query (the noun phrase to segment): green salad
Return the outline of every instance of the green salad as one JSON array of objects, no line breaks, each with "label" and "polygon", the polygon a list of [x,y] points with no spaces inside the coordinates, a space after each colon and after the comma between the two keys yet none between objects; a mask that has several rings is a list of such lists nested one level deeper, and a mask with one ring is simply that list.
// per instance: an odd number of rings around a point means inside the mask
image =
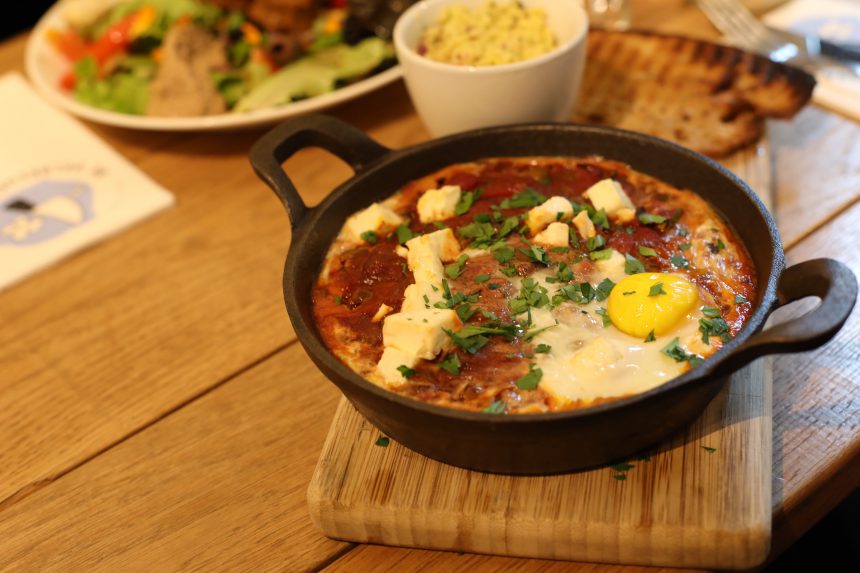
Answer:
[{"label": "green salad", "polygon": [[67,28],[47,30],[49,42],[69,61],[69,69],[59,83],[81,103],[119,113],[168,117],[183,117],[258,110],[328,93],[395,64],[393,47],[387,40],[365,33],[348,35],[349,16],[344,0],[331,0],[327,7],[307,9],[291,22],[292,28],[272,28],[240,11],[223,9],[220,5],[192,0],[133,0],[120,2],[76,0],[64,4]]}]

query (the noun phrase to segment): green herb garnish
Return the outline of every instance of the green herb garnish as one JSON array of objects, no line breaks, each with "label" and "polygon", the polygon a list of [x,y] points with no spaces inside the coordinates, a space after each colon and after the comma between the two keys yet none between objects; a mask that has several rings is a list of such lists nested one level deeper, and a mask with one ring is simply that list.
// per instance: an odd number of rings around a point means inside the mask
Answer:
[{"label": "green herb garnish", "polygon": [[439,367],[453,375],[457,375],[460,373],[461,363],[459,358],[457,354],[449,354],[446,358],[439,363]]},{"label": "green herb garnish", "polygon": [[608,297],[615,285],[613,281],[606,277],[595,289],[595,299],[598,301],[603,301]]},{"label": "green herb garnish", "polygon": [[656,340],[655,336],[654,335],[654,330],[651,330],[648,334],[644,340],[644,342],[652,342]]},{"label": "green herb garnish", "polygon": [[402,223],[397,227],[396,232],[396,237],[400,245],[406,245],[404,243],[419,235],[411,230],[406,223]]},{"label": "green herb garnish", "polygon": [[455,262],[445,266],[444,270],[445,274],[449,279],[454,280],[458,278],[462,274],[464,265],[469,259],[468,255],[463,254],[459,256]]},{"label": "green herb garnish", "polygon": [[518,379],[515,383],[518,388],[526,390],[533,390],[537,388],[542,375],[542,371],[540,368],[536,368],[534,364],[530,362],[529,367],[529,373]]},{"label": "green herb garnish", "polygon": [[375,442],[375,445],[381,447],[387,447],[390,443],[390,438],[386,436],[379,436]]},{"label": "green herb garnish", "polygon": [[[482,192],[482,189],[475,189],[477,190],[464,193],[462,193],[455,207],[454,213],[458,216],[465,214],[472,207],[474,203],[480,196]],[[487,221],[489,221],[488,217]]]},{"label": "green herb garnish", "polygon": [[639,221],[644,225],[655,224],[661,224],[666,221],[666,217],[659,215],[647,213],[643,213],[638,216]]},{"label": "green herb garnish", "polygon": [[506,410],[506,403],[500,400],[496,400],[480,411],[485,413],[496,414],[503,414]]},{"label": "green herb garnish", "polygon": [[612,247],[600,250],[592,251],[589,255],[589,257],[592,261],[607,260],[611,258],[613,251]]},{"label": "green herb garnish", "polygon": [[546,344],[541,343],[536,346],[534,350],[535,353],[549,353],[551,349],[551,346]]},{"label": "green herb garnish", "polygon": [[670,259],[671,264],[676,268],[688,269],[689,265],[689,261],[681,255],[675,254]]},{"label": "green herb garnish", "polygon": [[482,284],[487,282],[493,276],[489,274],[480,274],[473,277],[474,282],[478,284]]},{"label": "green herb garnish", "polygon": [[644,273],[645,269],[643,263],[631,255],[627,254],[625,257],[625,273],[629,275],[633,274]]},{"label": "green herb garnish", "polygon": [[663,295],[667,294],[663,287],[664,283],[662,281],[651,286],[649,290],[649,296],[653,297],[654,296]]},{"label": "green herb garnish", "polygon": [[378,237],[375,231],[370,230],[361,233],[360,238],[370,244],[376,244],[378,241]]},{"label": "green herb garnish", "polygon": [[737,294],[735,298],[735,304],[742,304],[750,302],[747,298],[740,294]]},{"label": "green herb garnish", "polygon": [[508,199],[503,200],[499,206],[504,209],[515,208],[535,207],[546,201],[547,198],[533,189],[527,188],[526,190]]},{"label": "green herb garnish", "polygon": [[656,257],[658,254],[655,249],[645,246],[638,245],[638,250],[639,254],[646,257]]},{"label": "green herb garnish", "polygon": [[404,365],[401,365],[396,368],[401,374],[403,378],[408,379],[415,375],[415,370]]}]

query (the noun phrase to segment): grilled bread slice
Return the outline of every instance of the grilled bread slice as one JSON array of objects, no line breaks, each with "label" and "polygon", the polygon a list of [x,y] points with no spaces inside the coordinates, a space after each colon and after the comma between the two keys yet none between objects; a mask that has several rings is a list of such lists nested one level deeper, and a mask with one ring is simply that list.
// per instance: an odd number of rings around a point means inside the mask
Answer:
[{"label": "grilled bread slice", "polygon": [[814,78],[804,71],[734,48],[696,39],[645,32],[613,32],[593,28],[588,35],[588,59],[582,89],[573,119],[578,122],[604,124],[647,133],[673,141],[713,157],[722,157],[757,140],[763,134],[765,118],[791,118],[809,101],[815,84]]}]

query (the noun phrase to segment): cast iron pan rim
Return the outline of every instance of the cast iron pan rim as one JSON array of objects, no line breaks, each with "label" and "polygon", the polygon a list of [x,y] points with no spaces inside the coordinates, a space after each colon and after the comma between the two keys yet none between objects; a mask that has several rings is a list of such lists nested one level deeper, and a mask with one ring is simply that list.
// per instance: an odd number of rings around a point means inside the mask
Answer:
[{"label": "cast iron pan rim", "polygon": [[774,220],[762,202],[745,182],[716,161],[694,151],[669,141],[637,132],[610,127],[567,123],[539,123],[487,128],[459,133],[390,152],[363,167],[361,171],[340,185],[321,202],[294,232],[295,240],[290,248],[284,271],[284,288],[287,293],[287,282],[291,266],[310,229],[325,215],[330,205],[336,202],[369,175],[405,158],[425,153],[456,141],[482,138],[502,133],[542,134],[560,132],[593,134],[602,137],[632,140],[667,153],[684,156],[717,171],[749,199],[763,220],[773,247],[770,273],[757,308],[737,336],[698,366],[671,380],[644,392],[592,406],[562,411],[536,414],[496,415],[441,406],[406,397],[383,388],[365,379],[340,361],[322,344],[315,325],[305,322],[299,309],[297,297],[286,296],[286,306],[291,317],[297,322],[295,330],[300,341],[312,358],[327,365],[345,383],[354,385],[387,401],[434,416],[490,424],[511,424],[548,423],[598,415],[611,410],[621,410],[689,383],[696,383],[714,374],[716,368],[751,336],[761,328],[777,301],[777,284],[785,265],[782,245]]}]

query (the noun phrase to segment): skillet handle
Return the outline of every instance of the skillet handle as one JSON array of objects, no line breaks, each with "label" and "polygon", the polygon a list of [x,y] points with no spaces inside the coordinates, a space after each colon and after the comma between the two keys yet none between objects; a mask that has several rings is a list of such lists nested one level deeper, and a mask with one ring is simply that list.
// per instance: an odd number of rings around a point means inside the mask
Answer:
[{"label": "skillet handle", "polygon": [[858,294],[858,282],[852,271],[845,264],[831,259],[822,258],[802,262],[787,268],[781,275],[777,289],[778,299],[775,309],[808,296],[820,296],[821,304],[800,316],[754,335],[722,364],[726,372],[735,370],[757,358],[768,354],[800,352],[820,347],[834,337],[850,315]]},{"label": "skillet handle", "polygon": [[255,172],[275,193],[286,207],[293,229],[298,227],[309,210],[281,165],[297,151],[307,147],[317,146],[332,153],[349,164],[356,173],[360,172],[366,165],[389,153],[390,149],[379,144],[358,129],[333,117],[324,115],[309,115],[284,122],[271,130],[255,143],[250,152],[249,158]]}]

